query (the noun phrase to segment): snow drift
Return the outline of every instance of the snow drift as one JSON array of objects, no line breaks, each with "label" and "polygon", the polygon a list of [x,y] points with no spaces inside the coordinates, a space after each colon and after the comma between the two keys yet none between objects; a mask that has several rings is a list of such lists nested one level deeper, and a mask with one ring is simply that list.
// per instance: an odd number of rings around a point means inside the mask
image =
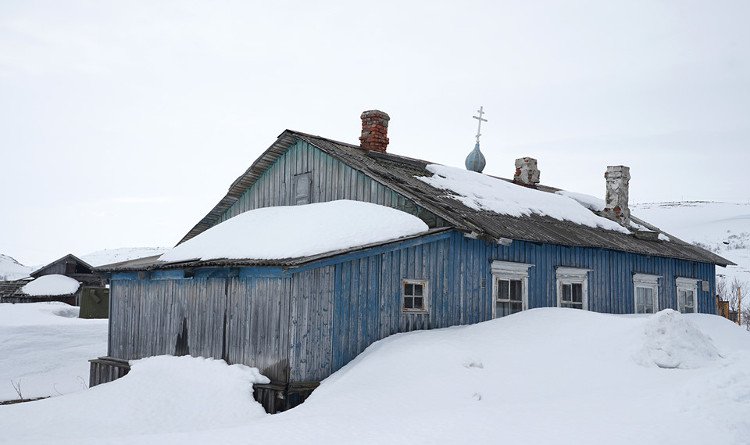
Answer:
[{"label": "snow drift", "polygon": [[714,360],[719,359],[721,356],[710,338],[703,334],[697,327],[678,312],[671,309],[667,309],[659,312],[646,321],[642,335],[643,347],[636,355],[637,362],[647,366],[657,366],[661,368],[676,368],[687,369],[703,366]]},{"label": "snow drift", "polygon": [[[204,374],[191,366],[170,368],[152,382],[160,372],[134,374],[129,378],[49,402],[33,402],[24,407],[0,408],[0,442],[23,443],[55,436],[54,443],[99,444],[105,428],[111,432],[106,442],[121,444],[194,444],[212,443],[407,444],[416,443],[611,444],[746,444],[750,426],[750,334],[715,315],[662,313],[650,316],[617,316],[570,309],[534,309],[480,324],[393,335],[370,346],[352,362],[324,381],[304,404],[288,412],[264,417],[242,383],[235,388],[240,394],[220,392],[222,403],[206,387],[227,380],[223,364]],[[658,348],[687,359],[685,369],[669,369],[641,362],[636,352]],[[114,411],[125,419],[90,431],[81,419],[98,409],[108,409],[123,398],[128,412]],[[173,405],[162,401],[176,385],[186,394],[176,395]],[[213,410],[232,420],[216,421]],[[149,415],[129,412],[135,409],[149,409]],[[198,410],[206,416],[200,419],[190,410]],[[184,412],[190,422],[175,419]],[[655,332],[657,339],[652,345],[647,339]],[[159,409],[143,408],[144,400]],[[161,380],[169,375],[175,382]]]},{"label": "snow drift", "polygon": [[159,356],[132,362],[129,374],[119,380],[71,395],[4,407],[0,410],[1,442],[10,438],[12,443],[39,441],[43,443],[77,443],[81,434],[108,442],[110,438],[129,436],[134,443],[139,443],[139,435],[167,432],[191,431],[229,426],[266,416],[263,409],[252,397],[252,383],[267,383],[268,379],[258,373],[257,369],[241,365],[228,365],[222,360],[186,357]]}]

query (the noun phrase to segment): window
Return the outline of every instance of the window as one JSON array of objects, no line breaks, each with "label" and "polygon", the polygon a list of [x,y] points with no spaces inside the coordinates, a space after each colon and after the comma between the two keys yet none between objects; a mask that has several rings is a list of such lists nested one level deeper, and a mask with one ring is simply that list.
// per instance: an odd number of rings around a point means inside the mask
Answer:
[{"label": "window", "polygon": [[582,269],[566,267],[558,267],[556,271],[557,281],[557,291],[558,307],[581,309],[588,310],[588,291],[587,280],[589,269]]},{"label": "window", "polygon": [[678,311],[682,313],[695,313],[697,308],[697,279],[685,278],[676,278],[677,302]]},{"label": "window", "polygon": [[428,292],[427,281],[419,280],[404,279],[402,282],[403,289],[402,300],[402,311],[407,312],[428,312],[427,303]]},{"label": "window", "polygon": [[529,264],[498,261],[494,261],[491,266],[493,278],[493,318],[503,317],[524,310],[528,308],[528,269],[533,265]]},{"label": "window", "polygon": [[295,175],[293,180],[294,192],[293,201],[294,205],[310,204],[311,178],[311,172]]},{"label": "window", "polygon": [[658,281],[660,277],[655,275],[641,274],[636,273],[633,279],[635,292],[635,314],[641,314],[654,313],[658,311]]}]

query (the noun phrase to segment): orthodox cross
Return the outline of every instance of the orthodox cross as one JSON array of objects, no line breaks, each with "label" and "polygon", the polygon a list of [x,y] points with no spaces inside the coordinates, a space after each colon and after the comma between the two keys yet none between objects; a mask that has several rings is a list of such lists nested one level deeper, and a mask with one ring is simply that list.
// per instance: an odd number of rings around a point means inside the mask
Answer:
[{"label": "orthodox cross", "polygon": [[478,128],[476,136],[476,141],[478,145],[481,134],[481,123],[483,122],[487,122],[487,120],[482,117],[484,113],[483,108],[483,106],[480,106],[480,109],[476,112],[478,112],[479,116],[474,116],[472,117],[478,120]]}]

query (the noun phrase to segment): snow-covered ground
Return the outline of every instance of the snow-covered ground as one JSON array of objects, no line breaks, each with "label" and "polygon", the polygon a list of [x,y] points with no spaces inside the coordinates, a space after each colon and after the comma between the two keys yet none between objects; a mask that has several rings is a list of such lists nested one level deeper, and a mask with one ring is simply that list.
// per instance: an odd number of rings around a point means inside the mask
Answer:
[{"label": "snow-covered ground", "polygon": [[123,247],[125,248],[106,249],[79,256],[84,261],[94,267],[122,262],[151,256],[160,255],[170,249],[165,247]]},{"label": "snow-covered ground", "polygon": [[89,359],[106,355],[108,327],[108,320],[89,320],[77,318],[79,308],[58,302],[44,303],[0,304],[0,401],[19,399],[13,385],[19,385],[23,398],[54,396],[82,390],[88,387]]},{"label": "snow-covered ground", "polygon": [[132,374],[118,381],[75,394],[19,405],[0,407],[0,443],[120,444],[289,443],[329,444],[472,443],[555,444],[747,444],[750,437],[750,333],[716,316],[700,314],[682,315],[668,309],[652,316],[619,316],[546,307],[475,325],[394,335],[372,345],[354,361],[324,381],[305,404],[286,413],[263,416],[246,390],[254,374],[245,368],[233,370],[220,362],[185,358],[137,362]]},{"label": "snow-covered ground", "polygon": [[13,258],[7,255],[0,254],[0,281],[8,281],[19,280],[28,277],[32,271],[32,267],[26,266],[21,264]]},{"label": "snow-covered ground", "polygon": [[[746,284],[745,295],[750,295],[750,203],[736,203],[701,201],[688,201],[684,202],[667,202],[638,204],[631,207],[633,214],[688,242],[698,243],[738,265],[725,268],[717,267],[717,274],[724,275],[729,283],[735,278]],[[750,307],[750,297],[743,301],[743,307]]]}]

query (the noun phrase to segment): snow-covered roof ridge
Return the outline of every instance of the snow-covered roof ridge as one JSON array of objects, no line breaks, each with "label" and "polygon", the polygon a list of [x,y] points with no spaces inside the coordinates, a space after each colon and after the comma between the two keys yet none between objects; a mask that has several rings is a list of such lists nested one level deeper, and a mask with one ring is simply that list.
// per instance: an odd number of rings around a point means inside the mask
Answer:
[{"label": "snow-covered roof ridge", "polygon": [[567,221],[586,226],[629,234],[630,231],[616,222],[598,215],[594,212],[605,207],[593,197],[582,198],[587,195],[564,192],[550,193],[519,185],[502,179],[471,171],[431,163],[425,168],[434,175],[428,177],[420,175],[416,178],[435,188],[445,190],[449,196],[461,202],[468,207],[477,210],[485,210],[500,214],[518,217],[531,215],[548,216],[561,221]]},{"label": "snow-covered roof ridge", "polygon": [[170,249],[166,247],[120,247],[122,248],[105,249],[93,252],[80,256],[80,258],[89,264],[94,267],[99,267],[123,262],[162,254]]},{"label": "snow-covered roof ridge", "polygon": [[80,282],[64,275],[54,274],[40,276],[21,288],[21,292],[30,296],[57,296],[74,294],[80,286]]},{"label": "snow-covered roof ridge", "polygon": [[275,260],[306,257],[334,251],[394,240],[428,231],[428,226],[416,216],[388,207],[359,201],[340,200],[296,206],[266,207],[242,213],[209,229],[161,255],[160,260],[166,262],[176,262],[197,260],[242,259]]}]

